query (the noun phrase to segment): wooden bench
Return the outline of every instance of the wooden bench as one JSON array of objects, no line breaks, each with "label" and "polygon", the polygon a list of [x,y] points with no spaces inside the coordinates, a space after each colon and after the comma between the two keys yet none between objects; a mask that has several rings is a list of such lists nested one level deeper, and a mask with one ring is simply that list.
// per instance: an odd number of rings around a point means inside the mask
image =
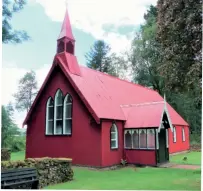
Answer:
[{"label": "wooden bench", "polygon": [[31,188],[32,189],[38,189],[39,185],[39,181],[37,176],[37,172],[35,168],[18,168],[20,169],[2,170],[1,175],[1,188],[4,189],[11,189],[20,188],[20,189],[24,188],[28,189],[27,187]]}]

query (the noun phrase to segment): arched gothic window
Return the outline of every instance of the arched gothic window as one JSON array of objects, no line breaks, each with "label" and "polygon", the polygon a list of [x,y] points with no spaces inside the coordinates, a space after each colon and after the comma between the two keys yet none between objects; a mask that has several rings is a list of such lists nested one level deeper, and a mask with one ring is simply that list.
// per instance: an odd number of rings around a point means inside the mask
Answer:
[{"label": "arched gothic window", "polygon": [[139,147],[139,130],[132,130],[132,135],[133,143],[132,148],[138,149]]},{"label": "arched gothic window", "polygon": [[64,104],[63,117],[63,134],[71,134],[72,126],[72,99],[70,95],[68,94],[67,94],[64,100]]},{"label": "arched gothic window", "polygon": [[173,142],[176,143],[176,129],[174,125],[173,132]]},{"label": "arched gothic window", "polygon": [[153,129],[147,129],[147,148],[152,149],[156,148],[155,147],[155,130]]},{"label": "arched gothic window", "polygon": [[182,140],[184,143],[185,139],[185,130],[183,126],[182,128]]},{"label": "arched gothic window", "polygon": [[116,124],[114,123],[111,128],[110,131],[110,140],[111,138],[110,143],[111,149],[117,149],[118,147],[118,130]]},{"label": "arched gothic window", "polygon": [[142,129],[140,130],[139,130],[140,144],[140,148],[147,148],[147,142],[146,129]]},{"label": "arched gothic window", "polygon": [[130,130],[125,130],[124,135],[125,144],[125,148],[132,148],[132,135],[131,137],[132,131]]},{"label": "arched gothic window", "polygon": [[63,122],[63,95],[61,90],[60,89],[56,92],[55,96],[54,105],[54,134],[62,134]]},{"label": "arched gothic window", "polygon": [[46,107],[46,133],[47,135],[52,134],[53,134],[53,130],[54,118],[54,103],[52,98],[50,97],[47,102]]}]

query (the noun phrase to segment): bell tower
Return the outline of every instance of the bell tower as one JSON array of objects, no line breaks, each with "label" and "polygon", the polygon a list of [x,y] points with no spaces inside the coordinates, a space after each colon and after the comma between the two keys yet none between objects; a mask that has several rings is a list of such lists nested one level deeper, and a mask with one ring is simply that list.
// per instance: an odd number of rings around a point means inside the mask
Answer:
[{"label": "bell tower", "polygon": [[64,52],[66,52],[70,54],[74,55],[75,51],[75,40],[73,35],[72,32],[69,16],[67,6],[66,7],[66,11],[64,19],[61,30],[59,36],[57,40],[57,54]]},{"label": "bell tower", "polygon": [[[67,6],[66,7],[66,11],[65,15],[61,29],[59,36],[57,40],[57,49],[56,53],[55,58],[58,58],[58,62],[60,62],[63,66],[66,71],[70,73],[75,75],[80,76],[82,75],[80,69],[80,67],[78,63],[77,58],[75,55],[75,39],[72,32],[69,15],[68,13]],[[56,63],[58,63],[57,62],[53,62]]]}]

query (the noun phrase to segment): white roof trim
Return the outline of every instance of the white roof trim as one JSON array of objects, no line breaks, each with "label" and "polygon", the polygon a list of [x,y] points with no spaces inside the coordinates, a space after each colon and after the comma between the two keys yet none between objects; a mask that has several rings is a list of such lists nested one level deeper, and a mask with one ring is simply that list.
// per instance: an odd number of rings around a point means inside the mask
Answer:
[{"label": "white roof trim", "polygon": [[160,130],[162,127],[162,121],[164,113],[165,112],[167,116],[169,123],[170,128],[173,133],[173,127],[170,117],[167,107],[167,101],[166,103],[165,93],[164,95],[164,106],[160,121],[160,126],[159,124],[158,132],[160,132]]}]

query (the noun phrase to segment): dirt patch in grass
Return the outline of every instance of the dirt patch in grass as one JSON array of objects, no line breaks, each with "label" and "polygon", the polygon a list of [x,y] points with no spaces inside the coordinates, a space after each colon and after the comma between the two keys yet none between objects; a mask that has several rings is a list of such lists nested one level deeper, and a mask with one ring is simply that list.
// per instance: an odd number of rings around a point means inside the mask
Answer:
[{"label": "dirt patch in grass", "polygon": [[172,166],[169,168],[173,168],[186,169],[196,170],[200,168],[202,168],[198,165],[185,165],[177,164]]}]

